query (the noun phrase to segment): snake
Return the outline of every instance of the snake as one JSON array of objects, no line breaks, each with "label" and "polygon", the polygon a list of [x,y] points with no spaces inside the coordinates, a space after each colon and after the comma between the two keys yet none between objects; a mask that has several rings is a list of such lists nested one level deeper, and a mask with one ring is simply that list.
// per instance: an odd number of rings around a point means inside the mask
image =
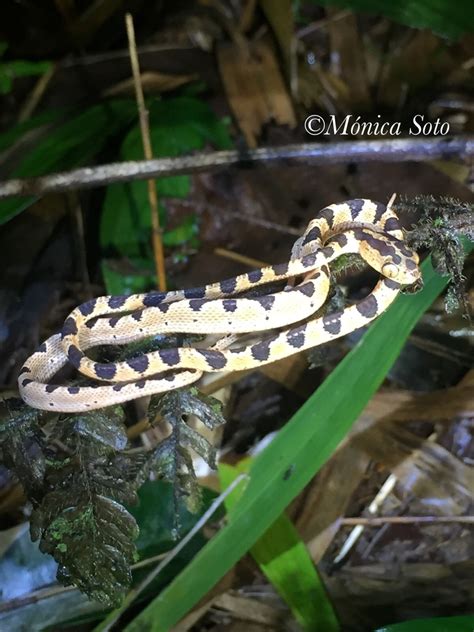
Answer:
[{"label": "snake", "polygon": [[[178,388],[196,381],[204,372],[244,370],[261,366],[324,343],[363,327],[386,310],[404,286],[420,281],[419,258],[407,245],[397,215],[391,206],[365,199],[356,199],[326,206],[310,221],[302,236],[295,242],[288,262],[264,267],[203,287],[167,292],[152,292],[127,296],[102,296],[81,304],[66,318],[61,332],[48,338],[24,364],[18,377],[20,394],[26,403],[36,408],[61,412],[83,412]],[[225,339],[212,346],[173,347],[138,355],[123,362],[96,362],[86,354],[87,349],[104,344],[120,345],[165,333],[236,335],[263,332],[256,343],[226,347]],[[323,316],[316,315],[327,299],[330,283],[330,263],[346,254],[358,254],[381,276],[369,295],[354,305]],[[51,378],[67,364],[95,381],[89,386],[50,384]],[[259,296],[247,296],[249,291],[277,281],[288,283],[283,290]]]}]

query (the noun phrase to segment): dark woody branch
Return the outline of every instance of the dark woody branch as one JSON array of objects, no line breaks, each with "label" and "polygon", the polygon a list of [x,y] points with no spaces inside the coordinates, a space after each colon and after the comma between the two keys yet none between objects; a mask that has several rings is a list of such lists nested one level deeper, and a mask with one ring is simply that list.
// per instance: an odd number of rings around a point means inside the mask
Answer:
[{"label": "dark woody branch", "polygon": [[359,141],[296,144],[276,147],[241,150],[233,150],[201,153],[185,156],[128,162],[121,162],[82,168],[33,178],[13,179],[0,182],[0,199],[13,196],[38,196],[51,192],[60,192],[106,185],[113,183],[183,174],[187,174],[233,166],[247,167],[255,163],[265,163],[278,166],[300,164],[310,165],[329,164],[338,164],[348,162],[375,162],[425,161],[437,159],[464,158],[474,155],[474,136],[451,138],[445,137],[439,138],[407,139]]}]

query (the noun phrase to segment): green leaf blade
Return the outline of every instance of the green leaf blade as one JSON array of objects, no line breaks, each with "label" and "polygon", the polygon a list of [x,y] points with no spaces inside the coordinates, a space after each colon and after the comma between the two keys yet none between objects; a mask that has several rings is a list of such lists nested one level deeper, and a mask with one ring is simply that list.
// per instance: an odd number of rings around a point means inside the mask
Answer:
[{"label": "green leaf blade", "polygon": [[[58,125],[47,131],[47,134],[30,149],[9,177],[36,177],[58,170],[64,170],[85,164],[103,148],[110,138],[126,127],[136,116],[136,106],[133,101],[113,101],[93,106],[67,121]],[[38,197],[12,198],[0,201],[0,225],[13,218],[33,203]],[[20,125],[18,134],[16,128],[8,133],[7,138],[17,139],[21,133],[33,129],[28,126]],[[48,121],[50,117],[39,117],[38,122]],[[0,147],[3,142],[0,136]]]},{"label": "green leaf blade", "polygon": [[[263,572],[292,611],[295,618],[305,630],[312,631],[324,630],[326,632],[335,632],[340,628],[331,603],[328,599],[325,589],[306,547],[290,519],[283,512],[252,547],[250,552]],[[227,488],[240,473],[248,470],[252,460],[247,459],[235,467],[224,464],[219,464],[219,474],[223,489]],[[226,506],[230,514],[240,494],[236,493],[227,497]]]}]

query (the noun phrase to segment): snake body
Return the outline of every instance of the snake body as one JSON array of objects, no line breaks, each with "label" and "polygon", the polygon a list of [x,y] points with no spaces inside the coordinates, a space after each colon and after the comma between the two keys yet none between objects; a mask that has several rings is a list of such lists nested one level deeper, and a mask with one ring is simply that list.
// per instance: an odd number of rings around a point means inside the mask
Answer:
[{"label": "snake body", "polygon": [[[154,292],[129,296],[103,296],[80,305],[66,319],[61,333],[50,337],[27,361],[19,374],[19,388],[24,401],[37,408],[69,412],[88,410],[183,386],[198,380],[203,371],[242,370],[269,363],[344,335],[361,327],[381,314],[395,298],[402,286],[419,280],[418,256],[405,245],[396,214],[392,209],[376,202],[358,199],[326,207],[309,224],[305,232],[294,244],[289,262],[267,267],[199,288],[167,293]],[[179,347],[143,354],[124,362],[98,363],[87,357],[86,349],[103,344],[123,344],[161,333],[242,334],[286,328],[247,346],[225,349],[222,344],[214,347]],[[341,311],[320,318],[312,317],[325,301],[329,288],[329,264],[343,254],[358,253],[382,276],[372,292],[360,302]],[[62,386],[48,383],[54,374],[68,362],[82,373],[103,383],[90,386]],[[239,296],[242,292],[276,281],[290,280],[303,277],[302,281],[279,292],[251,298]]]}]

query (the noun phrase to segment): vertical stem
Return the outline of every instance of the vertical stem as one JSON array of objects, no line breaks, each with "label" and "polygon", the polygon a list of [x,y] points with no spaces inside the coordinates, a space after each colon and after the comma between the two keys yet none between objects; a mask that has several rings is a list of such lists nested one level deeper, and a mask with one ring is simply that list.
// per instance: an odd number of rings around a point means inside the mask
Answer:
[{"label": "vertical stem", "polygon": [[[140,74],[139,62],[137,53],[133,20],[132,16],[128,13],[125,18],[131,64],[134,82],[144,154],[146,160],[151,160],[153,157],[150,135],[148,112],[146,108]],[[166,283],[164,253],[163,245],[161,236],[162,232],[159,217],[158,198],[154,180],[148,179],[148,193],[150,208],[152,231],[152,241],[158,286],[161,291],[166,291]]]},{"label": "vertical stem", "polygon": [[85,293],[88,298],[92,298],[90,279],[87,266],[87,262],[84,225],[82,210],[77,192],[72,191],[66,194],[67,202],[73,223],[74,231],[74,236],[76,244],[79,271],[83,288]]}]

